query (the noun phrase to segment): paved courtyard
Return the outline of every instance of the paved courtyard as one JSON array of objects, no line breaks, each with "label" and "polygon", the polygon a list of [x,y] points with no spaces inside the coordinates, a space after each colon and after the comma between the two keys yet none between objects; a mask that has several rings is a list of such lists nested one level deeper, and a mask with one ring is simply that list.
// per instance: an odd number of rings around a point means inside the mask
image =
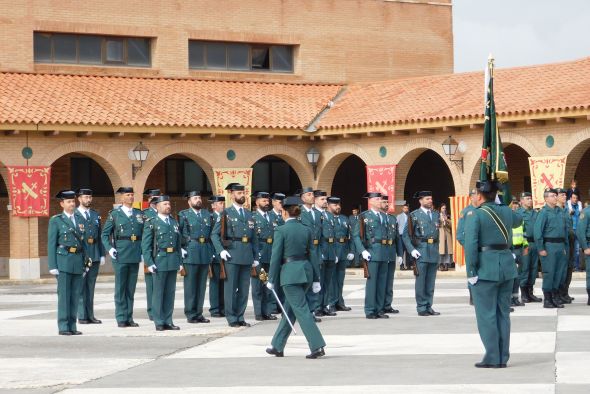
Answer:
[{"label": "paved courtyard", "polygon": [[[366,320],[363,313],[364,281],[361,276],[349,275],[345,287],[345,298],[352,311],[339,313],[337,317],[324,318],[320,328],[327,343],[325,359],[305,360],[308,350],[302,335],[291,337],[282,359],[268,356],[264,351],[276,327],[276,322],[255,323],[250,302],[246,318],[253,326],[249,328],[228,328],[225,319],[213,319],[211,324],[188,325],[182,315],[182,281],[178,283],[174,322],[182,328],[176,332],[156,332],[145,311],[145,287],[141,279],[138,285],[135,318],[140,328],[117,328],[114,320],[113,283],[107,279],[97,284],[96,317],[103,320],[103,325],[79,325],[84,335],[76,337],[57,336],[55,284],[15,285],[0,285],[0,392],[90,394],[107,393],[281,393],[285,392],[458,393],[590,393],[590,307],[586,306],[585,282],[578,276],[571,285],[574,304],[558,311],[543,309],[540,304],[528,304],[512,314],[511,358],[507,369],[480,370],[473,367],[483,353],[464,279],[457,277],[440,277],[437,283],[434,308],[443,314],[436,317],[420,317],[416,315],[413,298],[413,280],[406,271],[402,278],[396,278],[395,305],[401,312],[387,320]],[[540,280],[534,293],[540,294]]]}]

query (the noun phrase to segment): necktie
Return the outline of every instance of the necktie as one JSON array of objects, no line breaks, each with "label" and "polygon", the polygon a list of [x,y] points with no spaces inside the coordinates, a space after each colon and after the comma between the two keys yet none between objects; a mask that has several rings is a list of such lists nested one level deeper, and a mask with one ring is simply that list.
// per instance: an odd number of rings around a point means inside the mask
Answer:
[{"label": "necktie", "polygon": [[167,225],[170,225],[169,216],[168,218],[167,216],[165,221]]},{"label": "necktie", "polygon": [[244,220],[245,216],[244,215],[243,208],[240,208],[239,210],[239,214],[241,219]]},{"label": "necktie", "polygon": [[267,212],[266,214],[265,212],[264,217],[268,224],[269,222],[270,224],[269,218]]},{"label": "necktie", "polygon": [[198,219],[201,219],[201,215],[200,211],[197,211],[196,214]]},{"label": "necktie", "polygon": [[429,210],[428,212],[430,220],[432,221],[432,212]]},{"label": "necktie", "polygon": [[314,213],[313,208],[308,212],[310,212],[313,220],[315,221],[315,217]]},{"label": "necktie", "polygon": [[69,217],[71,221],[74,226],[75,227],[76,227],[76,223],[74,217],[74,215],[73,215],[69,216]]},{"label": "necktie", "polygon": [[90,220],[88,211],[85,211],[85,215],[84,215],[87,221]]}]

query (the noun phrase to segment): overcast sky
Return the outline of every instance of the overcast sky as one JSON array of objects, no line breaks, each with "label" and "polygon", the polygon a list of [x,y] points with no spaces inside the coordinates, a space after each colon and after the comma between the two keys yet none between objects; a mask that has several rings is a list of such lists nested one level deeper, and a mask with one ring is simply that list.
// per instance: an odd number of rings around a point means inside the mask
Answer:
[{"label": "overcast sky", "polygon": [[453,18],[455,65],[455,72],[483,70],[489,53],[494,55],[496,67],[501,68],[564,61],[590,56],[590,0],[453,0]]}]

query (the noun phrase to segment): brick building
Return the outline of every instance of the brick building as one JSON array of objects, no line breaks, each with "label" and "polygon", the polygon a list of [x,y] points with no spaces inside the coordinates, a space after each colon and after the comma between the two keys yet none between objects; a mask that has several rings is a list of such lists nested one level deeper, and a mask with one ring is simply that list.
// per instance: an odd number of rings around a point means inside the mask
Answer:
[{"label": "brick building", "polygon": [[[365,164],[397,164],[396,201],[408,199],[417,188],[433,189],[438,203],[455,194],[464,194],[476,179],[483,120],[483,73],[453,74],[451,1],[333,0],[269,0],[204,2],[189,2],[102,2],[83,5],[66,1],[5,6],[6,13],[0,20],[0,176],[0,224],[9,229],[0,236],[0,276],[30,280],[46,274],[46,218],[15,218],[8,209],[6,166],[31,165],[52,167],[51,195],[63,188],[89,186],[95,190],[95,206],[104,216],[114,202],[114,190],[123,185],[133,185],[138,200],[146,187],[159,187],[173,196],[176,211],[186,207],[181,193],[190,188],[210,189],[214,168],[254,167],[254,189],[293,191],[302,185],[311,185],[343,197],[345,212],[360,203],[366,186]],[[572,62],[502,70],[496,72],[496,104],[515,193],[529,188],[527,156],[568,154],[567,180],[577,174],[582,192],[590,188],[590,180],[580,172],[590,164],[590,81],[590,58]],[[450,135],[466,144],[461,168],[448,160],[440,143]],[[140,142],[149,148],[149,156],[134,177],[129,151]],[[312,146],[321,151],[316,176],[304,153]],[[21,152],[27,145],[34,153],[28,161]],[[51,214],[58,212],[58,203],[52,201]]]}]

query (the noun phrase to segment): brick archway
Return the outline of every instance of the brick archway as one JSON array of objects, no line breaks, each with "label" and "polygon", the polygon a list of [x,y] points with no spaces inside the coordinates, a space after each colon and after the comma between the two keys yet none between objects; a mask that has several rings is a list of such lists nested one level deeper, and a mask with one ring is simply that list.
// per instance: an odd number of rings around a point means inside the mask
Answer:
[{"label": "brick archway", "polygon": [[299,178],[302,186],[310,185],[313,181],[313,174],[311,166],[307,162],[304,150],[294,148],[284,145],[268,145],[256,150],[255,155],[248,158],[246,166],[252,167],[259,160],[267,156],[275,156],[283,160],[293,168]]},{"label": "brick archway", "polygon": [[568,143],[564,150],[564,154],[567,154],[566,168],[564,180],[564,187],[568,188],[572,179],[577,178],[578,184],[577,186],[581,193],[584,200],[588,200],[590,191],[590,181],[586,175],[582,176],[578,171],[580,169],[586,170],[590,162],[590,128],[586,128],[574,134],[569,138]]},{"label": "brick archway", "polygon": [[318,165],[316,188],[323,190],[331,190],[332,185],[337,171],[340,166],[345,159],[352,155],[356,155],[358,157],[367,165],[373,164],[370,155],[359,145],[348,143],[343,143],[328,147],[322,146],[320,149],[321,153],[319,167]]}]

